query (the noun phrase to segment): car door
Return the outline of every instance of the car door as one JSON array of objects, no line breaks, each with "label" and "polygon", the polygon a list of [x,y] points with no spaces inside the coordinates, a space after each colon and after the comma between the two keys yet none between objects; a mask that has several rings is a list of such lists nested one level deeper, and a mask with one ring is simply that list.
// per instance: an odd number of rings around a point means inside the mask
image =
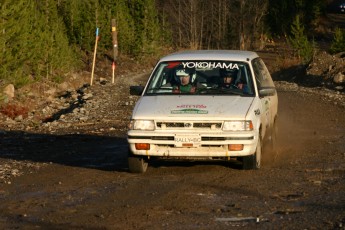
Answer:
[{"label": "car door", "polygon": [[[261,96],[260,97],[262,108],[261,117],[262,115],[263,130],[261,130],[265,132],[267,127],[269,127],[273,124],[275,117],[277,113],[277,106],[278,102],[277,99],[277,95],[275,92],[273,95]],[[252,64],[256,80],[256,85],[257,83],[258,90],[266,88],[275,88],[273,81],[269,72],[265,64],[261,58],[257,58],[252,61]]]}]

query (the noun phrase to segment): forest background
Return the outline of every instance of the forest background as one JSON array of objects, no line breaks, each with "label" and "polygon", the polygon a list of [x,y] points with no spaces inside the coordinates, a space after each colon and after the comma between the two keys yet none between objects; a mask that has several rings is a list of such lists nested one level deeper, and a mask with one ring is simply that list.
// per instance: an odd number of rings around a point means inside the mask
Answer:
[{"label": "forest background", "polygon": [[[0,0],[1,15],[0,24],[0,48],[1,52],[0,63],[0,85],[11,83],[18,87],[43,79],[51,81],[63,81],[71,72],[82,70],[86,65],[90,65],[90,60],[94,52],[96,28],[99,28],[99,35],[97,55],[112,59],[112,49],[111,20],[116,18],[118,36],[119,52],[119,62],[122,56],[129,56],[142,62],[146,57],[157,58],[167,52],[185,49],[227,49],[260,50],[276,39],[283,39],[295,49],[300,61],[305,63],[310,61],[317,46],[314,41],[319,38],[315,32],[318,24],[324,15],[331,0],[196,0],[41,0]],[[333,33],[333,44],[330,51],[335,52],[345,50],[345,32],[337,28]]]}]

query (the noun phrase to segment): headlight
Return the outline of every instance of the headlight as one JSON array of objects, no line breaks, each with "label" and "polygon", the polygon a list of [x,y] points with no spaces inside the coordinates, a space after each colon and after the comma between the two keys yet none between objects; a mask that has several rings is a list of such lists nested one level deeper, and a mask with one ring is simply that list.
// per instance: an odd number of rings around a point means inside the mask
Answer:
[{"label": "headlight", "polygon": [[154,130],[155,127],[154,122],[153,120],[131,120],[130,122],[129,129],[136,130]]},{"label": "headlight", "polygon": [[252,121],[225,121],[223,126],[223,130],[228,131],[249,131],[253,130],[253,126]]}]

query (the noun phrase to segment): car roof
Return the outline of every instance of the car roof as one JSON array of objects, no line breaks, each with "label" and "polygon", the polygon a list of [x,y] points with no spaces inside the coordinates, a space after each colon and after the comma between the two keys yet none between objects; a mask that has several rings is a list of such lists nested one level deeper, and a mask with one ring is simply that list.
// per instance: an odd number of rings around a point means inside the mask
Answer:
[{"label": "car roof", "polygon": [[170,54],[160,59],[161,63],[162,61],[195,60],[221,60],[242,61],[247,62],[256,58],[259,57],[257,53],[252,51],[232,50],[186,50],[188,51],[183,51]]}]

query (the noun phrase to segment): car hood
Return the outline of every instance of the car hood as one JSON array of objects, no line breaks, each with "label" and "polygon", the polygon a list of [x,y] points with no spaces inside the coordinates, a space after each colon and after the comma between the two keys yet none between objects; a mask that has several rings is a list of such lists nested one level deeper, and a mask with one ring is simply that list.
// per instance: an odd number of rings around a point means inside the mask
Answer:
[{"label": "car hood", "polygon": [[167,119],[169,116],[169,119],[186,119],[201,120],[209,118],[216,119],[245,119],[247,113],[253,102],[254,98],[252,97],[243,97],[235,95],[227,96],[163,96],[143,96],[137,103],[133,112],[132,119]]}]

